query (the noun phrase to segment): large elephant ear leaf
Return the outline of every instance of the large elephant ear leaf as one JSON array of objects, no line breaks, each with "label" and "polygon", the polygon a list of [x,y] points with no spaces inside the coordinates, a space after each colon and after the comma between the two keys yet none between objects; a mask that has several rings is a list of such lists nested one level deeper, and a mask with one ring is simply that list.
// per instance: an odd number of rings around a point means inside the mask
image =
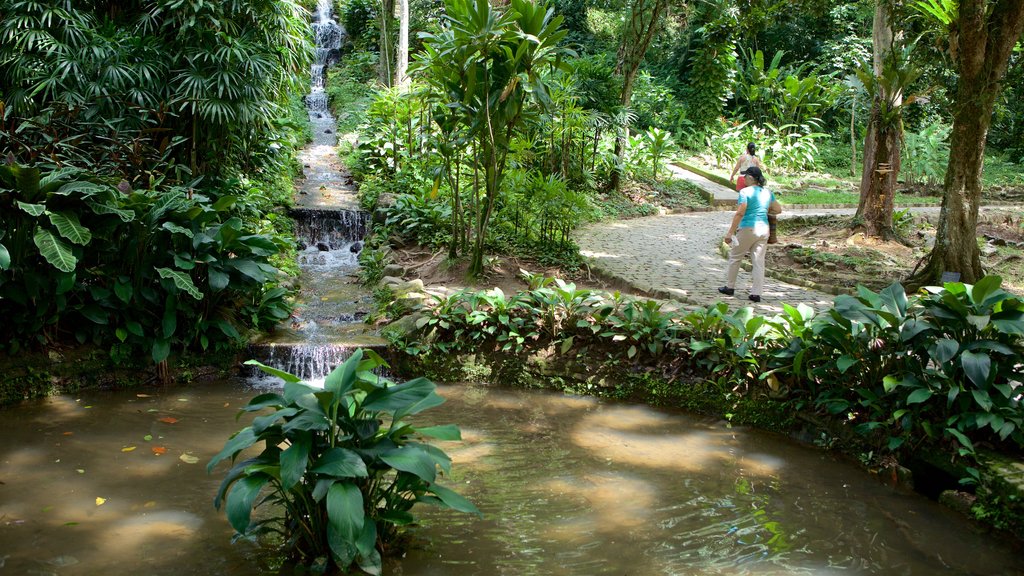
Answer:
[{"label": "large elephant ear leaf", "polygon": [[36,231],[34,238],[34,242],[41,254],[49,263],[62,272],[73,272],[77,264],[77,259],[72,252],[70,247],[58,238],[53,235],[50,231],[40,227]]},{"label": "large elephant ear leaf", "polygon": [[202,292],[196,286],[190,277],[182,272],[166,268],[157,268],[156,270],[161,278],[171,279],[177,288],[186,292],[196,300],[202,300],[203,296]]},{"label": "large elephant ear leaf", "polygon": [[7,248],[2,244],[0,244],[0,270],[6,270],[10,268],[11,261],[11,257],[9,252]]},{"label": "large elephant ear leaf", "polygon": [[61,236],[78,245],[86,245],[91,241],[92,235],[90,231],[81,225],[78,216],[73,213],[67,212],[49,213],[50,221],[57,229]]}]

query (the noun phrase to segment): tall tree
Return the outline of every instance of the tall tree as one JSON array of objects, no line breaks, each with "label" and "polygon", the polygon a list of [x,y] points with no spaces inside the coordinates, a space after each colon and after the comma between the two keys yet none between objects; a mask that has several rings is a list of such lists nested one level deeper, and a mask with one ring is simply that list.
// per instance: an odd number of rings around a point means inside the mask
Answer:
[{"label": "tall tree", "polygon": [[[618,50],[615,74],[621,76],[623,82],[619,102],[622,109],[629,108],[634,81],[645,54],[655,33],[663,20],[662,16],[668,5],[668,0],[633,0],[628,21]],[[615,157],[623,158],[628,127],[628,115],[627,120],[616,138],[615,147]],[[619,169],[613,171],[609,185],[610,189],[619,189],[621,174]]]},{"label": "tall tree", "polygon": [[381,0],[381,6],[379,28],[379,37],[378,80],[381,85],[388,87],[392,86],[394,79],[394,63],[395,59],[393,41],[391,33],[395,16],[396,0]]},{"label": "tall tree", "polygon": [[950,153],[935,244],[923,267],[906,281],[906,285],[911,288],[937,283],[945,271],[959,273],[961,282],[974,283],[983,276],[976,236],[977,219],[982,189],[982,177],[985,146],[995,100],[998,95],[1010,56],[1024,29],[1024,0],[961,0],[956,16],[950,20],[949,50],[958,74],[958,84],[953,108],[954,118],[950,141]]},{"label": "tall tree", "polygon": [[894,33],[891,25],[893,8],[887,0],[876,0],[872,31],[873,49],[872,76],[861,75],[863,83],[873,98],[867,133],[865,139],[859,203],[856,216],[863,221],[867,235],[889,239],[893,236],[892,220],[896,184],[901,164],[900,154],[903,140],[902,109],[903,90],[908,83],[904,81],[909,65],[905,58],[900,58],[899,36]]}]

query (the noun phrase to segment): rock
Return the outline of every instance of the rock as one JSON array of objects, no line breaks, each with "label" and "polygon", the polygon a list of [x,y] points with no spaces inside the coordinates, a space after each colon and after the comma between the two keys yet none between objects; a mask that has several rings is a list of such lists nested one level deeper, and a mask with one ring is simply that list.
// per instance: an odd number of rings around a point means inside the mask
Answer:
[{"label": "rock", "polygon": [[947,490],[940,493],[938,502],[966,516],[972,516],[971,510],[977,498],[975,495],[965,492],[953,490]]},{"label": "rock", "polygon": [[308,246],[305,242],[301,240],[297,242],[297,249],[298,251],[302,251],[307,250]]},{"label": "rock", "polygon": [[323,242],[319,242],[315,245],[319,251],[329,251],[330,249],[329,245],[327,243]]},{"label": "rock", "polygon": [[326,134],[330,134],[334,133],[331,131],[333,130],[327,129],[323,131]]},{"label": "rock", "polygon": [[429,297],[423,293],[415,291],[408,291],[396,297],[396,302],[399,306],[403,306],[407,309],[413,310],[417,309],[420,305],[429,300]]},{"label": "rock", "polygon": [[368,317],[368,312],[364,311],[356,311],[353,315],[353,319],[356,321],[360,321],[363,320],[367,315]]},{"label": "rock", "polygon": [[[403,282],[391,286],[392,291],[396,294],[397,299],[401,299],[401,297],[411,293],[418,293],[424,291],[424,284],[422,280],[418,278],[407,282]],[[426,296],[420,293],[420,299]]]},{"label": "rock", "polygon": [[406,270],[403,266],[396,264],[389,264],[384,267],[382,274],[385,276],[398,277],[402,277],[406,274]]},{"label": "rock", "polygon": [[403,278],[398,277],[385,275],[381,279],[380,283],[386,286],[392,286],[400,284],[404,282]]},{"label": "rock", "polygon": [[998,253],[998,249],[991,244],[987,244],[981,248],[981,255],[987,257],[993,256]]},{"label": "rock", "polygon": [[351,245],[349,249],[351,253],[359,253],[362,249],[363,245],[362,242],[356,242]]}]

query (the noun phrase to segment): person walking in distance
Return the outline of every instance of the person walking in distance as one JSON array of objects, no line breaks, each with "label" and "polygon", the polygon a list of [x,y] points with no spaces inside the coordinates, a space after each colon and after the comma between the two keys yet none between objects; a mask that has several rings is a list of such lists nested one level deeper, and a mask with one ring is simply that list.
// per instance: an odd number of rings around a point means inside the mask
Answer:
[{"label": "person walking in distance", "polygon": [[[744,175],[746,170],[751,167],[755,167],[763,171],[764,167],[761,161],[756,154],[756,147],[754,142],[747,143],[746,152],[738,157],[730,176],[730,183],[733,183],[735,178],[735,187],[737,192],[752,184],[752,182],[747,182]],[[741,175],[736,178],[737,171]]]},{"label": "person walking in distance", "polygon": [[724,239],[730,247],[726,285],[717,290],[722,294],[730,296],[734,294],[737,275],[743,257],[749,254],[752,262],[752,284],[748,300],[760,303],[764,280],[766,247],[769,235],[768,215],[781,213],[782,209],[771,190],[765,187],[766,181],[759,167],[753,166],[744,170],[743,175],[750,185],[739,190],[737,208]]}]

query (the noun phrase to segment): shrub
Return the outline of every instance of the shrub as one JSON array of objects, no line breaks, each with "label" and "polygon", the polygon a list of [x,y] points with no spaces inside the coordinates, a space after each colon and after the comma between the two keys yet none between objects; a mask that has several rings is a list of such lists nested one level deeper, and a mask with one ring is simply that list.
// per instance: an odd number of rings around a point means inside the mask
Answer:
[{"label": "shrub", "polygon": [[[471,502],[437,483],[438,470],[450,474],[451,459],[440,449],[414,439],[422,437],[459,441],[461,435],[457,426],[413,426],[406,419],[444,402],[431,382],[421,377],[398,385],[372,373],[386,364],[374,353],[358,350],[326,378],[323,390],[301,383],[297,377],[253,361],[247,362],[285,381],[283,393],[264,393],[252,399],[239,414],[274,410],[254,418],[252,423],[234,435],[206,467],[210,473],[221,460],[230,459],[234,464],[218,490],[214,506],[225,508],[229,522],[239,535],[280,534],[288,552],[305,563],[320,564],[324,561],[346,571],[354,564],[369,574],[381,574],[381,553],[403,527],[413,523],[412,505],[421,502],[470,513],[480,513]],[[263,449],[258,456],[235,462],[241,451],[263,442]],[[252,512],[266,503],[275,506],[268,516],[254,521]]]}]

